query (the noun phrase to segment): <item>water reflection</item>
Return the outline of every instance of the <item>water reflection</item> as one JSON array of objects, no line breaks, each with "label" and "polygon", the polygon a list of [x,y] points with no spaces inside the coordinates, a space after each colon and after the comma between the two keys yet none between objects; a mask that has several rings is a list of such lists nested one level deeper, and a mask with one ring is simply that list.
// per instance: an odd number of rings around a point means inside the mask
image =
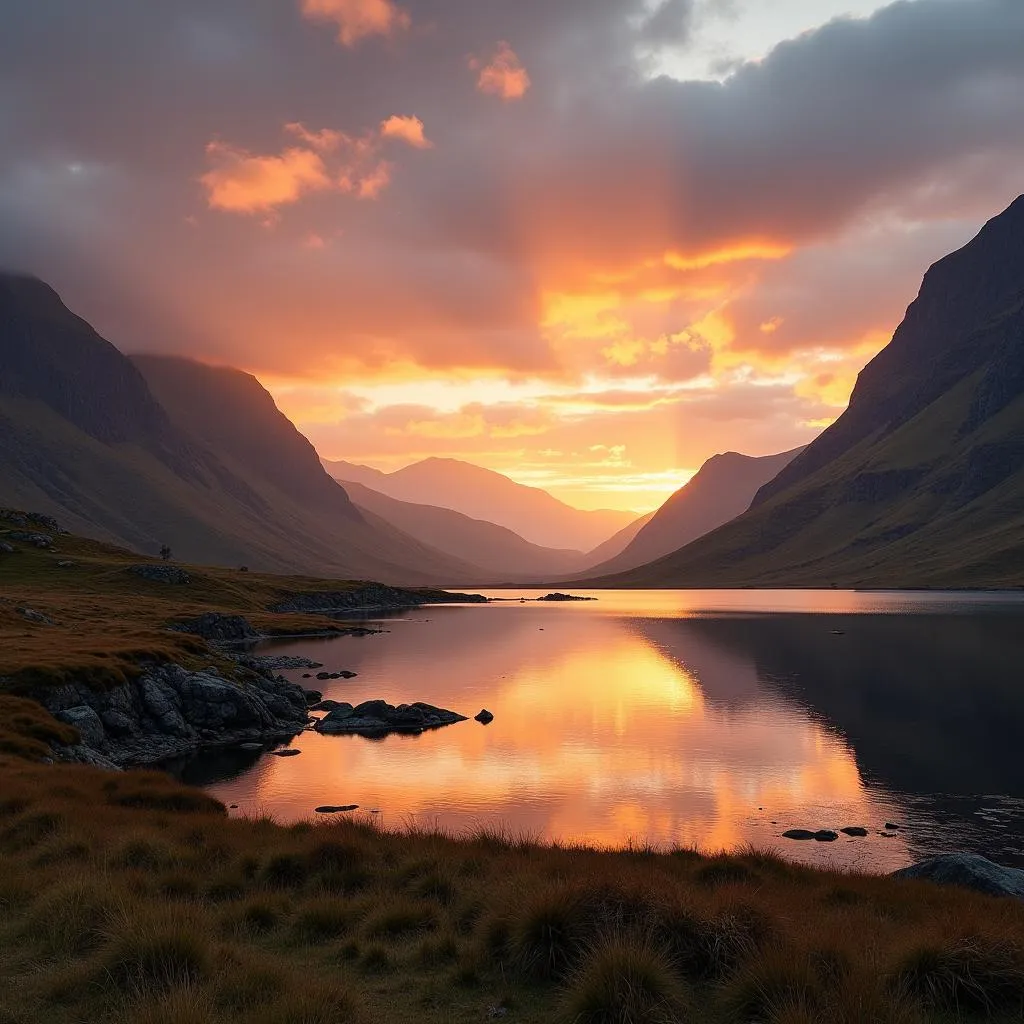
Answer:
[{"label": "water reflection", "polygon": [[[408,819],[460,829],[487,822],[554,838],[617,846],[632,840],[728,849],[746,843],[775,847],[803,859],[887,870],[936,845],[972,848],[997,842],[1003,854],[1020,846],[1013,801],[1024,789],[1024,766],[1016,755],[1024,701],[1012,671],[1024,653],[1021,607],[956,595],[943,600],[871,595],[787,593],[774,600],[788,611],[765,615],[771,596],[727,592],[714,595],[604,594],[596,605],[509,604],[432,609],[386,623],[389,632],[374,636],[276,644],[274,653],[301,653],[359,677],[325,684],[334,699],[426,700],[471,715],[485,705],[498,716],[489,728],[469,722],[415,738],[300,737],[301,758],[190,764],[188,774],[246,813],[264,809],[287,821],[307,816],[316,805],[357,803],[395,825]],[[855,823],[872,827],[871,838],[800,846],[778,837],[788,827],[834,828]],[[875,834],[887,820],[906,826],[890,839]],[[986,794],[986,818],[976,813],[974,794]],[[915,614],[878,614],[888,607]]]}]

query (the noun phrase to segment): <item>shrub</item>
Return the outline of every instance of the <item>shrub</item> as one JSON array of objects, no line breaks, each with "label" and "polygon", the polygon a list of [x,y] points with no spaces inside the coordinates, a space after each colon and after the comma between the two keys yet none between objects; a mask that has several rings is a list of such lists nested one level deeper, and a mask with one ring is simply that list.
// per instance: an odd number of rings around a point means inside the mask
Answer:
[{"label": "shrub", "polygon": [[688,1020],[699,1020],[690,1013],[690,996],[665,956],[643,941],[621,938],[607,941],[590,954],[570,982],[561,1007],[561,1019],[570,1024],[680,1024]]},{"label": "shrub", "polygon": [[212,957],[208,942],[195,922],[188,919],[162,919],[155,914],[151,920],[133,915],[120,919],[118,933],[101,953],[96,966],[96,979],[102,983],[112,985],[122,992],[142,992],[166,990],[203,981],[210,973]]},{"label": "shrub", "polygon": [[392,938],[411,933],[433,930],[438,924],[438,913],[436,908],[430,904],[396,897],[383,905],[370,915],[365,924],[365,932],[368,937]]},{"label": "shrub", "polygon": [[324,898],[313,904],[305,907],[299,911],[295,923],[295,930],[298,936],[308,942],[315,943],[328,942],[350,931],[353,915],[351,905],[336,899]]}]

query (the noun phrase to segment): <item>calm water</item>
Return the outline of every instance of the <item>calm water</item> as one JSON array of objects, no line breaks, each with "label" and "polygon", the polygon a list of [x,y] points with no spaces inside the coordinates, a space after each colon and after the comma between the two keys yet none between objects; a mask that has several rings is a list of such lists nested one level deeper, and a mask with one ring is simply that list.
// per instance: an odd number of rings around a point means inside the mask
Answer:
[{"label": "calm water", "polygon": [[[268,812],[285,821],[307,818],[317,804],[355,804],[387,825],[438,824],[458,830],[493,824],[544,837],[614,846],[633,841],[727,849],[747,844],[778,849],[794,859],[883,871],[941,849],[973,850],[1024,866],[1024,595],[797,592],[597,592],[598,602],[560,605],[512,602],[426,609],[390,618],[379,635],[268,643],[259,653],[306,655],[333,671],[351,669],[358,678],[313,684],[337,700],[425,701],[472,716],[485,706],[497,716],[490,727],[468,722],[412,738],[328,737],[306,732],[293,743],[303,756],[286,759],[230,753],[205,756],[186,766],[183,774],[244,814]],[[800,844],[780,837],[790,827],[837,829],[852,824],[870,828],[869,838]]]}]

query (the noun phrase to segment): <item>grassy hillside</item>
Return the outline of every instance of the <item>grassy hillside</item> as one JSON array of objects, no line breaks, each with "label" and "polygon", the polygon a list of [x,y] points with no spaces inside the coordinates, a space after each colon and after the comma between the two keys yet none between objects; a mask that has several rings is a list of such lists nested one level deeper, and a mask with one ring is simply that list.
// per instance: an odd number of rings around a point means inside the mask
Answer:
[{"label": "grassy hillside", "polygon": [[848,411],[760,492],[748,513],[677,552],[641,568],[600,580],[610,586],[1018,587],[1024,584],[1024,197],[984,228],[974,242],[933,267],[891,344],[861,374]]}]

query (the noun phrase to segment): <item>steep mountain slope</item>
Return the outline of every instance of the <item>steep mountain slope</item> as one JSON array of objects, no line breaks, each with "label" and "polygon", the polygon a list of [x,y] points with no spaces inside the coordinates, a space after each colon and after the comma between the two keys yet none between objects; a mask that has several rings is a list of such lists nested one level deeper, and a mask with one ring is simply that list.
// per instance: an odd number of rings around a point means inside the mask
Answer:
[{"label": "steep mountain slope", "polygon": [[804,449],[795,450],[767,457],[752,457],[732,452],[716,455],[707,461],[690,481],[672,495],[620,553],[603,564],[596,565],[591,572],[612,573],[627,570],[655,560],[701,537],[745,512],[761,487],[771,480]]},{"label": "steep mountain slope", "polygon": [[474,519],[449,509],[400,501],[358,483],[347,482],[344,486],[353,502],[362,510],[375,514],[411,536],[442,552],[466,560],[489,574],[495,583],[555,577],[575,570],[585,563],[584,557],[577,552],[544,548],[530,543],[512,531],[494,524]]},{"label": "steep mountain slope", "polygon": [[587,562],[589,567],[599,566],[620,554],[633,540],[637,535],[657,514],[656,509],[633,521],[610,538],[587,553]]},{"label": "steep mountain slope", "polygon": [[681,550],[648,565],[600,580],[611,586],[829,585],[850,586],[1024,586],[1024,200],[1022,196],[1008,210],[988,223],[971,243],[933,266],[891,342],[860,374],[848,411],[758,494],[749,512]]},{"label": "steep mountain slope", "polygon": [[[350,503],[343,490],[321,472],[314,455],[307,467],[320,473],[323,481],[304,487],[297,478],[271,480],[256,470],[252,453],[221,458],[202,438],[174,423],[136,367],[81,319],[68,311],[54,291],[33,277],[0,273],[0,503],[55,515],[69,529],[152,553],[166,542],[178,557],[192,561],[385,580],[389,582],[434,583],[480,578],[479,571],[412,541],[388,525],[370,520]],[[200,401],[192,401],[185,421],[197,425],[205,414]],[[323,497],[314,510],[308,507],[317,488]],[[287,493],[289,486],[299,489],[300,498]],[[282,463],[297,457],[294,447]]]},{"label": "steep mountain slope", "polygon": [[338,480],[359,482],[400,501],[450,508],[471,517],[504,526],[534,544],[549,548],[589,551],[635,520],[636,513],[612,510],[583,511],[565,504],[543,490],[517,483],[499,473],[455,459],[429,458],[392,473],[383,473],[343,462],[325,462],[328,472]]}]

